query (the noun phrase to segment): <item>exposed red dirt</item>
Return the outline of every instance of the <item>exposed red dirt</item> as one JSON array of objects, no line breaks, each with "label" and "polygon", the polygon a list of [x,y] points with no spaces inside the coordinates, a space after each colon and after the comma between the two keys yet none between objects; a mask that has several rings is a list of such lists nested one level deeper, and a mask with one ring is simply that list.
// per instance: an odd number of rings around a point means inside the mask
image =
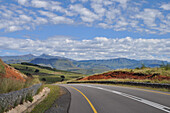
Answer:
[{"label": "exposed red dirt", "polygon": [[164,76],[157,74],[149,75],[141,73],[126,72],[124,71],[117,71],[113,72],[110,72],[96,75],[92,75],[92,76],[85,77],[79,80],[88,80],[103,79],[113,79],[115,78],[120,79],[151,79],[166,80],[170,80],[170,77]]},{"label": "exposed red dirt", "polygon": [[0,73],[0,77],[12,78],[15,79],[25,81],[24,75],[22,74],[18,71],[12,67],[2,62],[1,58],[0,60],[0,62],[3,66],[4,64],[5,69],[5,73],[4,74]]}]

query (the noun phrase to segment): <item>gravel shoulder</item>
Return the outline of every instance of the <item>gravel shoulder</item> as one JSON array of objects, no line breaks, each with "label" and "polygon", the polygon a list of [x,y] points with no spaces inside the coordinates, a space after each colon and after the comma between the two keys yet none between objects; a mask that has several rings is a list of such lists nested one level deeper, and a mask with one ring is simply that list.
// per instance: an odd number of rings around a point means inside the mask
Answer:
[{"label": "gravel shoulder", "polygon": [[45,111],[45,113],[68,113],[68,112],[70,105],[71,99],[71,95],[69,91],[65,88],[61,86],[59,86],[61,89],[61,96],[57,99],[55,101],[52,106],[52,107]]}]

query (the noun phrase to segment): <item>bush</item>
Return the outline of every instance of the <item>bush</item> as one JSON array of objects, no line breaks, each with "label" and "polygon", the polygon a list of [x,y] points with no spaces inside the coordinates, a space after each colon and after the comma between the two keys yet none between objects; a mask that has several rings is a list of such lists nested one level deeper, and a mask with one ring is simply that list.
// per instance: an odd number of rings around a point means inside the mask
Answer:
[{"label": "bush", "polygon": [[137,69],[141,69],[138,67],[134,68]]},{"label": "bush", "polygon": [[164,64],[160,65],[160,67],[165,69],[166,70],[170,70],[170,64],[166,64],[162,63]]},{"label": "bush", "polygon": [[143,69],[147,67],[143,64],[142,63],[141,69]]},{"label": "bush", "polygon": [[34,71],[37,73],[40,71],[37,69]]},{"label": "bush", "polygon": [[33,100],[33,96],[30,94],[29,93],[26,97],[25,101],[28,102],[26,101],[32,102]]}]

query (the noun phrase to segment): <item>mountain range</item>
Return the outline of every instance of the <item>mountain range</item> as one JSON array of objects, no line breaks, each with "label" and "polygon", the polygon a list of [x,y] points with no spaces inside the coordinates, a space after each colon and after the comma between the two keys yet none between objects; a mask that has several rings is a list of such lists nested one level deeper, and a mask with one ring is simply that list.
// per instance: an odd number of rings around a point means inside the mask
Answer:
[{"label": "mountain range", "polygon": [[9,64],[16,63],[27,62],[40,65],[47,66],[61,70],[65,70],[75,72],[86,74],[102,73],[102,72],[115,69],[125,68],[129,68],[133,69],[137,67],[141,67],[143,63],[146,67],[159,67],[162,63],[166,64],[168,63],[167,61],[155,60],[136,60],[124,58],[120,58],[104,60],[84,60],[78,61],[63,57],[46,55],[47,54],[43,54],[39,56],[35,56],[31,54],[26,54],[28,55],[14,56],[0,56],[0,57],[5,63]]}]

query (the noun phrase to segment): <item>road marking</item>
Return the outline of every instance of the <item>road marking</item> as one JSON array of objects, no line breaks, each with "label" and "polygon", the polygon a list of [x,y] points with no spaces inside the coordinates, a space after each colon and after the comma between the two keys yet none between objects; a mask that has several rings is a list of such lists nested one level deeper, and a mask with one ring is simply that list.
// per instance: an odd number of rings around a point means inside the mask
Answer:
[{"label": "road marking", "polygon": [[145,104],[153,107],[166,112],[169,113],[170,113],[170,107],[165,106],[151,101],[138,97],[131,95],[121,92],[117,91],[104,88],[92,86],[90,85],[79,85],[82,86],[89,87],[98,89],[106,91],[120,95],[126,97],[137,101]]},{"label": "road marking", "polygon": [[81,94],[82,94],[87,101],[91,107],[94,113],[97,113],[96,109],[94,107],[88,98],[79,90],[74,87],[70,86],[68,86],[76,90]]},{"label": "road marking", "polygon": [[156,91],[147,90],[138,88],[133,88],[127,87],[123,86],[125,87],[119,86],[115,86],[113,87],[118,87],[131,89],[139,90],[149,92],[157,93],[166,95],[170,95],[169,93],[165,93]]}]

